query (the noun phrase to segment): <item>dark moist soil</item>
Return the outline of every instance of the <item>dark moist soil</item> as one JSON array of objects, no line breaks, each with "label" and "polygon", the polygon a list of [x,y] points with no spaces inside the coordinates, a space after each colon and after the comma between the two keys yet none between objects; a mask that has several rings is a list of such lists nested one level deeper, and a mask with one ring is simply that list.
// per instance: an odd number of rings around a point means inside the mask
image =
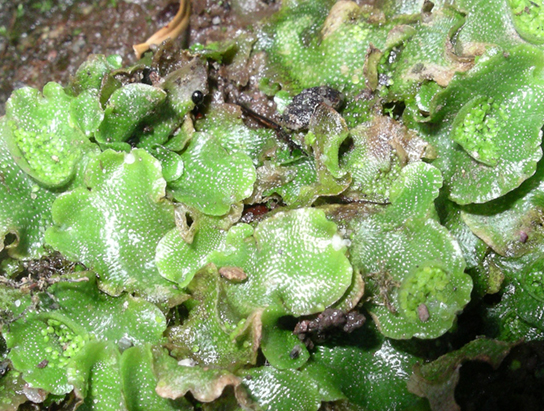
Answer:
[{"label": "dark moist soil", "polygon": [[[89,1],[67,0],[20,0],[12,1],[0,0],[0,112],[0,116],[5,113],[4,105],[13,90],[25,86],[31,86],[41,89],[46,82],[51,81],[67,84],[70,77],[89,54],[120,54],[126,66],[135,61],[132,45],[143,42],[172,19],[178,10],[179,0],[109,0]],[[238,30],[275,11],[279,5],[275,0],[193,0],[189,35],[176,40],[190,45],[197,42],[204,44],[226,38],[233,38]]]},{"label": "dark moist soil", "polygon": [[513,348],[511,352],[503,361],[498,370],[493,370],[489,364],[480,362],[469,362],[464,364],[460,371],[460,380],[455,392],[456,401],[463,411],[507,411],[511,410],[540,411],[544,409],[544,342],[536,341],[522,344]]}]

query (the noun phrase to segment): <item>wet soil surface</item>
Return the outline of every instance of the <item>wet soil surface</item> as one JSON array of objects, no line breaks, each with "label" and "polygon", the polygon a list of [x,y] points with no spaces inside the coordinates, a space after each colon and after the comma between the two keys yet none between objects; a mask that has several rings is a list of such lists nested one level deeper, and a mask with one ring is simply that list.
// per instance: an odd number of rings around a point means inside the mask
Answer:
[{"label": "wet soil surface", "polygon": [[[0,66],[2,74],[0,78],[0,115],[4,115],[4,105],[13,90],[25,86],[33,86],[41,89],[46,82],[53,81],[66,84],[70,77],[90,53],[122,55],[125,65],[136,61],[132,48],[133,44],[141,43],[171,20],[178,10],[179,0],[109,0],[89,1],[67,0],[18,0],[14,1],[0,0]],[[189,32],[185,37],[175,40],[189,45],[197,42],[204,44],[226,38],[233,38],[237,31],[277,9],[280,1],[268,0],[193,0]]]}]

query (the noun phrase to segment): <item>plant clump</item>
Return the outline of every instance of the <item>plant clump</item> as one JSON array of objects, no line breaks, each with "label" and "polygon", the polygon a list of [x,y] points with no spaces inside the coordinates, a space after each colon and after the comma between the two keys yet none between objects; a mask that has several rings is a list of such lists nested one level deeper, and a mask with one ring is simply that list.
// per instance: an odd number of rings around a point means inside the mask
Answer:
[{"label": "plant clump", "polygon": [[151,49],[135,64],[124,68],[120,56],[90,55],[67,85],[50,82],[40,91],[26,86],[13,92],[0,125],[0,400],[12,411],[27,401],[37,408],[78,407],[83,410],[179,410],[212,409],[315,410],[327,407],[350,410],[457,409],[455,385],[464,386],[459,365],[481,360],[497,368],[519,342],[544,340],[544,169],[542,161],[542,128],[544,124],[544,53],[538,39],[537,2],[464,0],[428,2],[321,0],[284,0],[277,12],[239,31],[235,38],[183,48],[171,40]]}]

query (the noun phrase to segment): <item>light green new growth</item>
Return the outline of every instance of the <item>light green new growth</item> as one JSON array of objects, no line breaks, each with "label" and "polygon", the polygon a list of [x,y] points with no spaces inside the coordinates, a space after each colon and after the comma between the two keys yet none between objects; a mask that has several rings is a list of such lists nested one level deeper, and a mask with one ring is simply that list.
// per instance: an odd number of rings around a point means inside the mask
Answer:
[{"label": "light green new growth", "polygon": [[40,332],[43,337],[44,343],[49,342],[51,338],[55,338],[62,347],[62,350],[55,350],[50,346],[45,349],[51,356],[48,366],[61,368],[66,366],[69,359],[79,352],[84,346],[88,340],[88,336],[77,335],[64,324],[57,320],[52,319],[48,319],[46,325],[44,325]]},{"label": "light green new growth", "polygon": [[43,90],[43,98],[38,90],[28,87],[17,90],[6,104],[6,116],[9,131],[7,137],[8,146],[18,165],[28,174],[47,187],[57,187],[66,184],[73,176],[78,162],[82,156],[87,139],[81,130],[75,125],[70,113],[72,100],[58,83],[48,83]]},{"label": "light green new growth", "polygon": [[399,294],[399,302],[400,308],[404,310],[407,316],[413,319],[419,318],[424,321],[418,314],[418,309],[424,303],[426,308],[420,308],[429,311],[430,315],[435,306],[446,302],[445,294],[452,291],[449,285],[449,281],[447,273],[440,268],[432,266],[426,266],[415,271],[412,275],[408,277],[400,287]]},{"label": "light green new growth", "polygon": [[511,9],[513,21],[520,35],[529,41],[539,44],[544,43],[544,13],[542,8],[544,4],[542,0],[507,0]]},{"label": "light green new growth", "polygon": [[492,97],[487,98],[480,96],[467,103],[459,113],[457,118],[454,122],[452,134],[453,140],[459,144],[476,160],[488,166],[495,166],[500,155],[497,144],[496,139],[500,129],[497,124],[499,119],[504,122],[508,120],[508,116],[497,103],[495,103]]}]

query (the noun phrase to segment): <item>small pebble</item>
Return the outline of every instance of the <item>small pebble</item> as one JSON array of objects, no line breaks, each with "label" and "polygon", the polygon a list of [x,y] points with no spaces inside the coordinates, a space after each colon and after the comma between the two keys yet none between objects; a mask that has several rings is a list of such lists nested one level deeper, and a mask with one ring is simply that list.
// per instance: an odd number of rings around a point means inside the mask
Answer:
[{"label": "small pebble", "polygon": [[40,362],[37,366],[37,368],[43,369],[44,368],[48,365],[49,361],[45,359],[44,360]]},{"label": "small pebble", "polygon": [[295,345],[295,346],[292,350],[289,355],[290,358],[294,360],[298,358],[302,352],[302,350],[301,346],[297,345]]},{"label": "small pebble", "polygon": [[241,268],[235,267],[221,267],[219,270],[219,274],[225,278],[231,281],[236,282],[240,282],[244,281],[247,277],[247,275]]},{"label": "small pebble", "polygon": [[417,307],[417,311],[419,319],[423,322],[424,322],[428,321],[430,316],[427,306],[423,303],[422,303]]}]

